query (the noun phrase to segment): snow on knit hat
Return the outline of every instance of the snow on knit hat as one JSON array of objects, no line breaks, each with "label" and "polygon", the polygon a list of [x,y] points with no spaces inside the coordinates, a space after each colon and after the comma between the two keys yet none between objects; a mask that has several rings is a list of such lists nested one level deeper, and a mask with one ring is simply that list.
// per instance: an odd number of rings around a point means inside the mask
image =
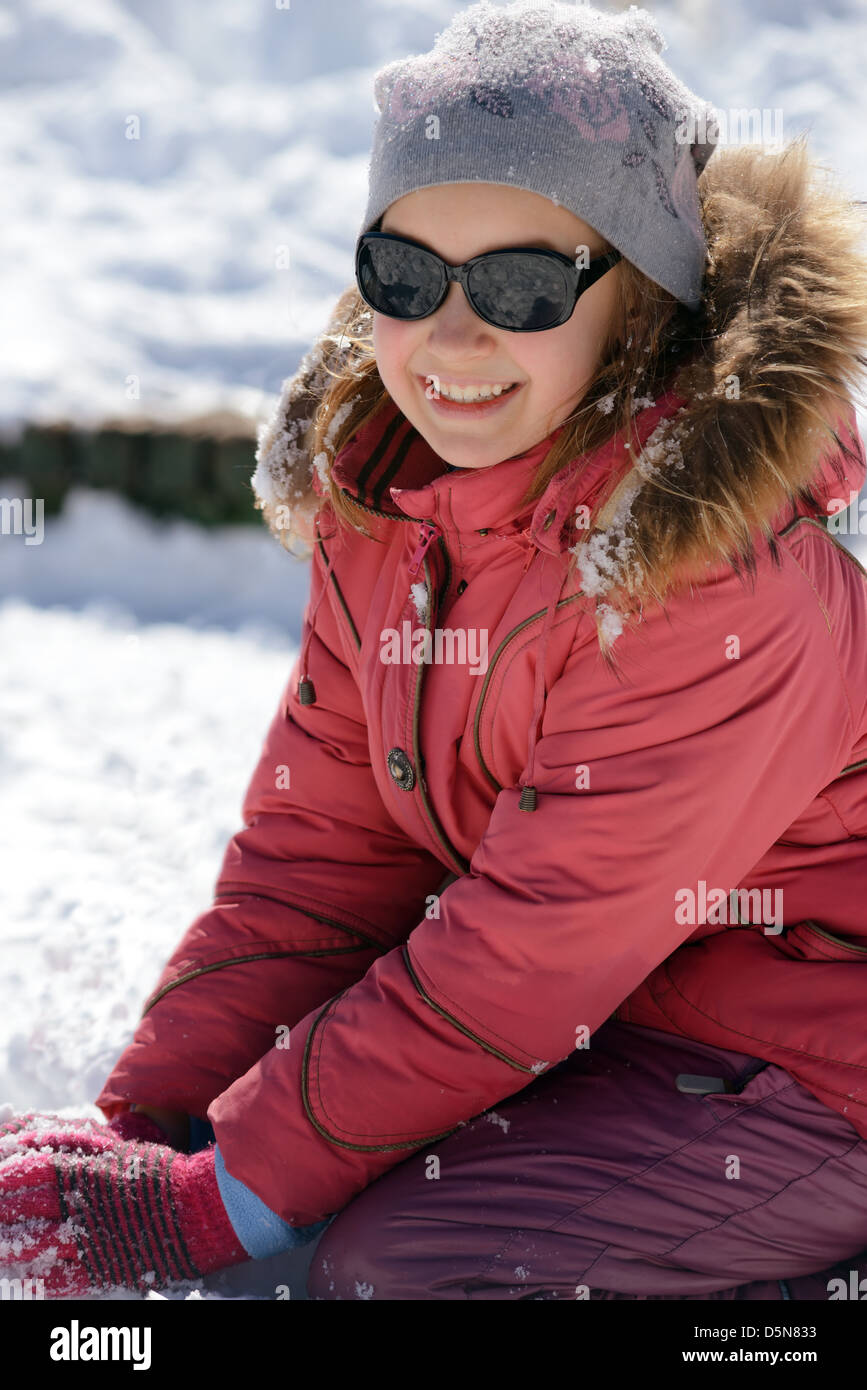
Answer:
[{"label": "snow on knit hat", "polygon": [[667,45],[650,13],[631,4],[627,12],[605,13],[588,5],[520,0],[501,8],[483,0],[456,15],[427,53],[393,61],[375,73],[374,91],[378,113],[369,168],[369,197],[361,233],[370,230],[393,201],[421,187],[456,182],[508,184],[543,195],[587,222],[641,271],[694,310],[699,306],[707,254],[696,181],[714,150],[718,134],[714,108],[686,88],[658,57]]}]

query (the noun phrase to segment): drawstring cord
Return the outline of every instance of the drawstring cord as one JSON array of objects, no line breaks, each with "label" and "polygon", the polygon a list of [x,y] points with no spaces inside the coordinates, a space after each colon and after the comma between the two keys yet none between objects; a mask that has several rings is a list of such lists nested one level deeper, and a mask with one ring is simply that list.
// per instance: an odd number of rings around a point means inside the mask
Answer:
[{"label": "drawstring cord", "polygon": [[[307,662],[310,642],[313,634],[316,614],[319,606],[327,590],[334,563],[335,552],[333,547],[332,552],[327,564],[322,588],[313,606],[302,648],[300,662],[300,677],[297,689],[299,700],[302,705],[310,705],[316,702],[316,697],[314,684],[308,673]],[[317,528],[317,539],[319,539],[319,533]]]}]

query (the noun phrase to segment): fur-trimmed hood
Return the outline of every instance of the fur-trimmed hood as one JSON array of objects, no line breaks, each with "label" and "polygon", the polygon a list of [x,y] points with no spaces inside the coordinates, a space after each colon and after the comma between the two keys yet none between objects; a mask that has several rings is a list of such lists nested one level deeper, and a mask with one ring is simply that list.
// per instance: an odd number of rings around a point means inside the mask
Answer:
[{"label": "fur-trimmed hood", "polygon": [[865,460],[853,412],[867,366],[867,262],[857,213],[839,190],[817,178],[802,140],[777,151],[743,146],[716,152],[699,183],[709,256],[705,287],[708,333],[701,352],[676,378],[676,389],[686,404],[621,481],[596,519],[595,550],[627,541],[627,589],[662,597],[678,582],[717,560],[752,570],[757,534],[772,540],[774,524],[788,504],[799,502],[823,516],[833,496],[845,497],[864,486]]},{"label": "fur-trimmed hood", "polygon": [[[698,183],[709,251],[705,291],[706,329],[700,350],[673,380],[682,405],[655,428],[630,469],[611,473],[609,495],[576,546],[567,526],[561,542],[579,558],[588,591],[606,605],[664,597],[677,584],[718,561],[749,571],[762,533],[773,544],[774,521],[795,500],[823,515],[832,497],[846,498],[864,484],[865,467],[853,409],[867,370],[867,261],[859,212],[832,179],[822,179],[801,138],[779,150],[748,146],[717,148]],[[282,503],[312,515],[320,503],[313,477],[331,466],[328,455],[310,459],[313,417],[341,352],[341,326],[357,291],[353,285],[343,293],[327,329],[286,384],[270,422],[261,430],[253,484],[261,505]],[[568,467],[553,477],[539,510],[547,511],[553,497],[560,511]]]}]

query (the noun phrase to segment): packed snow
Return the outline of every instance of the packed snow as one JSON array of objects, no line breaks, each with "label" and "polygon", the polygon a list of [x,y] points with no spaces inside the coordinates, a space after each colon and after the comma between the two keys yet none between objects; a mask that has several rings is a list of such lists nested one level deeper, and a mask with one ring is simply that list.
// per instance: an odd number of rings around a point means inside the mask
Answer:
[{"label": "packed snow", "polygon": [[[205,8],[180,0],[6,0],[0,3],[0,163],[7,210],[0,226],[0,428],[12,436],[23,422],[67,419],[86,426],[125,414],[185,418],[210,408],[235,408],[263,421],[352,277],[352,248],[366,200],[366,164],[374,119],[372,73],[384,63],[427,48],[463,4],[458,0],[294,0],[291,7],[213,0]],[[0,784],[3,788],[0,881],[0,1106],[101,1118],[91,1102],[133,1031],[144,998],[183,931],[209,901],[225,845],[240,824],[240,801],[297,650],[310,570],[258,527],[202,530],[186,522],[153,521],[110,494],[76,489],[38,546],[10,536],[0,542]],[[862,0],[730,0],[723,15],[712,0],[674,0],[651,8],[668,44],[663,57],[685,83],[720,109],[782,109],[786,137],[809,128],[813,150],[846,180],[854,197],[867,198],[861,113],[867,10]],[[167,1297],[273,1299],[284,1285],[300,1298],[315,1245],[174,1289]]]},{"label": "packed snow", "polygon": [[[142,519],[128,515],[123,529],[140,592],[133,594],[131,575],[116,573],[129,605],[92,599],[73,610],[58,587],[53,605],[9,597],[0,606],[0,649],[4,654],[4,678],[0,686],[0,782],[3,786],[0,945],[0,1101],[17,1113],[35,1109],[104,1119],[92,1103],[133,1030],[163,962],[193,918],[209,904],[225,845],[241,825],[240,802],[297,651],[297,628],[261,621],[251,596],[246,621],[225,627],[180,621],[179,600],[170,619],[151,617],[148,586],[159,567],[155,555],[139,565]],[[290,1284],[293,1297],[303,1296],[304,1275],[312,1248],[197,1282],[207,1296],[275,1298],[277,1285]],[[201,566],[200,588],[218,560],[228,573],[238,554],[237,536],[212,537],[208,563]],[[298,602],[308,570],[284,554],[286,591]],[[180,586],[186,573],[177,538],[165,550]],[[187,557],[192,578],[201,557],[201,543],[189,527]],[[94,543],[103,514],[97,506],[78,536]],[[53,525],[48,521],[43,549],[51,554]],[[157,594],[156,611],[168,609],[165,595]],[[88,516],[79,498],[79,522]]]}]

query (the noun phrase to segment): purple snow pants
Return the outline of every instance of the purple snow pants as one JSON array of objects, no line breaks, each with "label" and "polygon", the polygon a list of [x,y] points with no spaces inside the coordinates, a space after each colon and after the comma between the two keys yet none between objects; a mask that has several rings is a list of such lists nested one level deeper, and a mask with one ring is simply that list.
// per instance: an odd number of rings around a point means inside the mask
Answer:
[{"label": "purple snow pants", "polygon": [[[867,1281],[867,1144],[843,1116],[827,1107],[777,1065],[636,1025],[608,1021],[593,1034],[589,1046],[440,1142],[420,1149],[363,1190],[331,1222],[314,1253],[306,1284],[310,1299],[667,1299],[828,1300],[830,1279]],[[679,1074],[729,1078],[736,1090],[724,1093],[688,1094],[675,1083]]]}]

